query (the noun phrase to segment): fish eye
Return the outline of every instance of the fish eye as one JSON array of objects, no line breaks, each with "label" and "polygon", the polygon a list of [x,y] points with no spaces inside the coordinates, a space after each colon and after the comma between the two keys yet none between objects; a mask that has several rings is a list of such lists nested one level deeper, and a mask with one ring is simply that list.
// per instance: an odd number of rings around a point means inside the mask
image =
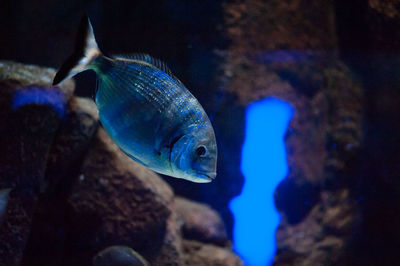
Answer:
[{"label": "fish eye", "polygon": [[196,150],[196,154],[199,156],[203,156],[205,155],[207,151],[205,146],[201,145],[197,147]]}]

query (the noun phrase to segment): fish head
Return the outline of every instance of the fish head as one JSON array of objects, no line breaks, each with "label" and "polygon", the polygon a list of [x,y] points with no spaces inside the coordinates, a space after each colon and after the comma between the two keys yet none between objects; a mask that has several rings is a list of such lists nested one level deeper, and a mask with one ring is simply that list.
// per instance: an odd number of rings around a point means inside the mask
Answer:
[{"label": "fish head", "polygon": [[171,150],[171,166],[175,177],[186,179],[198,183],[207,183],[212,181],[216,177],[217,155],[217,148],[215,136],[212,127],[196,127],[196,130],[192,130],[189,134],[182,135],[174,144]]}]

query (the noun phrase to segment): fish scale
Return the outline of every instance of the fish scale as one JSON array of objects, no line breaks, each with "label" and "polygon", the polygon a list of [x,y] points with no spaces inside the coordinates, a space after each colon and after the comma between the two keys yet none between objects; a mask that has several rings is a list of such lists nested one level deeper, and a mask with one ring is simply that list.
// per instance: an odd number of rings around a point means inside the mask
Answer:
[{"label": "fish scale", "polygon": [[[203,112],[198,112],[192,108],[193,105],[198,104],[194,97],[186,90],[182,89],[183,85],[179,82],[177,82],[161,71],[144,66],[138,66],[133,61],[130,66],[125,62],[121,62],[115,61],[115,66],[109,73],[110,78],[101,84],[109,84],[108,93],[119,95],[108,99],[120,103],[114,107],[109,107],[112,111],[102,110],[106,113],[110,113],[108,119],[103,117],[104,123],[108,125],[113,132],[117,135],[129,134],[129,128],[135,129],[133,119],[130,124],[126,123],[121,114],[128,112],[135,116],[135,111],[130,108],[141,108],[142,105],[148,106],[149,105],[153,106],[152,113],[149,109],[149,121],[155,116],[155,111],[162,114],[170,112],[175,116],[182,117],[183,121],[179,124],[191,124],[198,129],[205,121],[201,118],[206,114]],[[149,131],[145,133],[152,135],[156,132],[149,132],[158,128],[148,123]],[[130,107],[127,108],[123,103],[129,101]],[[142,97],[131,98],[131,95],[137,95]],[[154,86],[153,80],[159,81]],[[162,123],[156,119],[155,124]],[[119,73],[125,73],[124,77]],[[156,93],[159,97],[153,97]],[[111,123],[104,121],[114,121]],[[116,85],[109,85],[115,83],[116,81]],[[131,73],[132,75],[125,75]]]},{"label": "fish scale", "polygon": [[[177,102],[178,108],[183,115],[187,115],[187,120],[196,123],[201,123],[200,119],[198,114],[194,112],[190,112],[190,108],[187,103],[189,100],[191,95],[190,95],[183,90],[176,89],[183,85],[177,83],[173,84],[173,80],[167,75],[161,71],[153,72],[149,75],[147,70],[141,69],[141,75],[136,76],[135,80],[142,81],[143,84],[148,85],[145,90],[141,84],[132,84],[131,88],[144,97],[150,102],[154,105],[154,101],[151,100],[148,95],[153,96],[153,100],[157,98],[157,102],[161,101],[162,106],[158,109],[160,113],[164,111],[169,107],[163,104],[168,103],[170,104],[173,100]],[[156,86],[151,82],[152,78],[158,81]],[[121,72],[125,72],[123,67],[117,70]],[[144,92],[148,94],[143,95],[141,91],[146,91]],[[159,80],[159,76],[163,77]],[[159,97],[154,96],[155,94]],[[159,73],[161,75],[156,75]],[[156,108],[159,106],[155,106]]]},{"label": "fish scale", "polygon": [[[166,108],[166,104],[167,100],[160,96],[164,95],[157,89],[158,89],[157,86],[152,86],[151,78],[149,76],[146,72],[148,71],[139,70],[141,74],[139,76],[137,70],[132,73],[137,75],[133,83],[132,81],[128,79],[126,83],[132,85],[127,87],[130,88],[144,97],[150,102],[155,105],[155,106],[160,112],[164,109]],[[155,93],[161,97],[158,97],[156,103],[160,103],[161,106],[156,106],[156,104],[148,97],[154,95],[154,90],[157,90]],[[157,80],[157,76],[153,76],[156,78]],[[124,71],[123,68],[122,71]],[[162,81],[159,82],[162,83]]]},{"label": "fish scale", "polygon": [[[134,114],[136,109],[146,108],[148,113],[147,120],[151,122],[159,122],[156,120],[162,120],[162,116],[157,116],[155,112],[163,114],[168,112],[175,113],[180,112],[185,114],[184,122],[199,121],[198,119],[194,119],[193,112],[190,112],[187,103],[189,94],[185,93],[176,89],[170,77],[158,71],[147,71],[149,67],[132,65],[127,67],[125,63],[119,62],[115,62],[115,67],[107,73],[102,74],[101,77],[106,76],[105,80],[99,84],[108,85],[98,89],[100,96],[97,100],[100,106],[108,106],[102,109],[104,114],[102,118],[105,124],[110,127],[113,132],[119,132],[118,135],[121,135],[135,124],[135,119],[131,119],[132,124],[127,124],[123,118],[123,114],[127,112]],[[142,127],[149,127],[145,133],[152,135],[154,130],[153,123],[142,124]],[[176,98],[180,104],[176,108],[172,103],[172,98]],[[132,72],[132,78],[123,77],[120,73],[128,73]],[[110,105],[106,103],[110,101],[120,103],[116,105]],[[157,85],[153,86],[153,79],[159,80]],[[103,100],[101,96],[103,94],[105,95],[110,94]],[[151,110],[147,109],[150,104],[153,108]],[[132,135],[140,135],[136,132],[132,132]],[[132,97],[132,95],[139,95],[142,97]],[[141,120],[144,116],[136,116]],[[125,106],[128,101],[130,106]],[[157,93],[158,97],[154,97]],[[102,101],[106,102],[104,105]]]}]

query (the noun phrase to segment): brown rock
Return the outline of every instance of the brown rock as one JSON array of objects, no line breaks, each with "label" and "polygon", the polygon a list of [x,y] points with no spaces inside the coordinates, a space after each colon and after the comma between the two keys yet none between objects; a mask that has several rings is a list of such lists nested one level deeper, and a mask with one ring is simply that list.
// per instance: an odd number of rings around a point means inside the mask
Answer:
[{"label": "brown rock", "polygon": [[87,260],[89,260],[90,250],[96,249],[97,251],[102,248],[113,245],[127,245],[145,255],[145,250],[151,248],[159,243],[160,236],[164,235],[167,219],[171,212],[169,207],[172,203],[173,193],[169,186],[153,172],[134,162],[122,152],[118,148],[101,128],[94,140],[82,167],[79,180],[73,188],[69,201],[72,209],[72,213],[70,218],[73,222],[73,230],[77,241],[88,249]]},{"label": "brown rock", "polygon": [[98,123],[98,111],[94,102],[90,99],[77,97],[73,97],[68,105],[67,115],[60,127],[51,148],[48,160],[48,165],[46,171],[46,194],[51,194],[60,199],[65,199],[66,195],[70,190],[73,183],[78,176],[82,161],[92,139],[97,131]]},{"label": "brown rock", "polygon": [[[53,68],[40,67],[33,65],[25,64],[12,61],[2,60],[0,62],[0,80],[10,80],[18,82],[19,87],[23,87],[33,85],[49,87],[52,86],[52,82],[56,72]],[[75,85],[74,81],[71,79],[64,82],[58,86],[69,98],[74,93]]]},{"label": "brown rock", "polygon": [[292,1],[282,1],[276,0],[267,2],[260,0],[248,0],[246,1],[236,1],[224,3],[226,29],[228,36],[232,41],[232,46],[238,49],[237,51],[249,52],[249,48],[256,50],[291,49],[328,49],[334,47],[336,43],[334,31],[334,20],[333,7],[332,3],[313,1],[298,0]]},{"label": "brown rock", "polygon": [[400,1],[398,0],[369,0],[368,3],[371,8],[374,9],[388,17],[393,18],[400,18],[400,10],[399,5],[400,7]]},{"label": "brown rock", "polygon": [[145,251],[151,265],[177,265],[183,265],[183,255],[182,238],[178,221],[176,213],[173,211],[167,221],[167,226],[166,231],[164,235],[160,237],[161,241],[160,245],[155,244],[153,247]]},{"label": "brown rock", "polygon": [[[61,120],[62,113],[73,90],[75,84],[71,81],[60,87],[49,87],[55,73],[52,69],[6,61],[0,61],[0,122],[0,144],[2,151],[0,158],[0,188],[13,188],[8,203],[3,223],[0,229],[0,265],[19,265],[30,231],[32,220],[33,212],[37,199],[39,188],[44,179],[46,163],[52,141]],[[20,101],[23,95],[28,95],[28,102]]]},{"label": "brown rock", "polygon": [[205,244],[195,241],[184,240],[184,250],[185,254],[184,259],[185,265],[208,266],[208,265],[219,266],[239,266],[243,264],[240,258],[228,249],[215,246],[211,244]]},{"label": "brown rock", "polygon": [[[277,97],[290,103],[295,109],[285,140],[289,170],[288,176],[278,187],[275,200],[282,215],[282,220],[277,232],[277,253],[275,259],[276,265],[321,265],[329,263],[341,262],[338,254],[344,254],[350,234],[349,229],[355,222],[356,214],[359,210],[354,207],[354,201],[346,189],[353,181],[352,168],[359,154],[362,137],[362,96],[361,87],[347,66],[341,61],[336,52],[338,48],[335,19],[335,2],[302,1],[273,1],[247,0],[241,1],[226,2],[223,6],[225,17],[225,33],[230,42],[227,51],[220,53],[225,59],[222,79],[225,90],[235,95],[237,99],[232,105],[247,105],[255,101],[268,97]],[[324,250],[324,240],[331,244],[329,250]],[[333,259],[329,252],[338,256]]]},{"label": "brown rock", "polygon": [[289,224],[284,218],[277,230],[277,255],[274,262],[277,265],[334,265],[343,264],[343,258],[346,252],[346,244],[351,236],[351,232],[355,219],[355,215],[358,211],[354,201],[349,200],[349,191],[346,189],[334,192],[321,191],[321,200],[300,223],[293,225]]},{"label": "brown rock", "polygon": [[45,182],[41,189],[42,193],[36,206],[32,224],[32,230],[24,254],[23,265],[61,265],[62,257],[66,251],[68,239],[70,206],[67,204],[67,200],[73,187],[79,176],[83,161],[92,140],[98,128],[98,119],[97,108],[92,100],[78,97],[73,97],[68,104],[67,115],[63,120],[51,146],[47,162],[45,177]]},{"label": "brown rock", "polygon": [[223,222],[217,212],[212,209],[207,205],[188,200],[180,197],[175,197],[175,208],[178,215],[178,219],[181,219],[182,223],[182,231],[185,239],[191,239],[206,243],[210,243],[223,246],[228,244],[227,235]]}]

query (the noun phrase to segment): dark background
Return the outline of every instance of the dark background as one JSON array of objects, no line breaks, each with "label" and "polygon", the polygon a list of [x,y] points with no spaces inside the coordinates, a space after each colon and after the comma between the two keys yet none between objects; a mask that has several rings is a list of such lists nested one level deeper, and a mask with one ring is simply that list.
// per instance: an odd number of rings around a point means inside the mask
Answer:
[{"label": "dark background", "polygon": [[[42,0],[37,1],[19,0],[15,1],[2,1],[0,15],[0,58],[58,68],[66,58],[73,51],[77,27],[82,16],[86,14],[90,17],[98,44],[103,52],[110,55],[115,54],[144,52],[166,61],[179,78],[204,102],[208,102],[216,89],[209,88],[215,66],[213,50],[223,45],[218,28],[221,22],[220,5],[219,1],[182,1],[178,0],[166,1],[51,1]],[[78,83],[78,94],[89,95],[94,86],[93,75],[85,73],[77,77]],[[81,78],[84,74],[88,77]]]}]

